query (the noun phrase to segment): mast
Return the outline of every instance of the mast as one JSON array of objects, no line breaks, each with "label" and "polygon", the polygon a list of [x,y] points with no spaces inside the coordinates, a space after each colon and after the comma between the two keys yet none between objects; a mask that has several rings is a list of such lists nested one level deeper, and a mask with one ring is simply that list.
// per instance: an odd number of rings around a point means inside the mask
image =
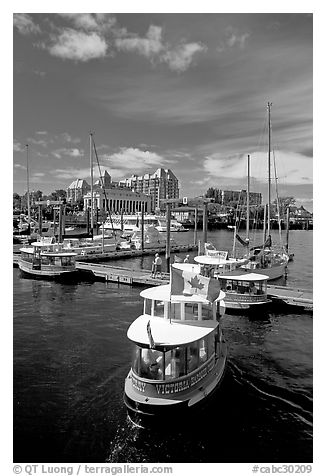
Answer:
[{"label": "mast", "polygon": [[270,234],[270,220],[271,198],[271,105],[273,104],[268,102],[268,155],[268,198],[267,219],[267,236],[271,235]]},{"label": "mast", "polygon": [[90,209],[91,217],[91,229],[93,233],[94,223],[94,219],[93,212],[94,208],[93,199],[93,157],[92,150],[93,146],[92,141],[92,135],[93,135],[90,131],[90,170],[91,190],[91,211]]},{"label": "mast", "polygon": [[28,144],[26,144],[26,162],[27,180],[27,199],[28,217],[28,222],[30,225],[31,216],[30,203],[30,199],[29,180],[29,161]]},{"label": "mast", "polygon": [[246,238],[249,244],[249,235],[250,215],[250,155],[248,155],[247,170],[247,208],[246,227]]}]

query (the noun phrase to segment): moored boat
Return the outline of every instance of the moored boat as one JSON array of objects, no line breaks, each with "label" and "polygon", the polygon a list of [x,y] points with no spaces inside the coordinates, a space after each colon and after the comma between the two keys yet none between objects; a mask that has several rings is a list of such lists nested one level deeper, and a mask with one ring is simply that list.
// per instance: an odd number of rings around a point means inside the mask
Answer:
[{"label": "moored boat", "polygon": [[224,292],[220,291],[217,279],[213,284],[214,292],[205,292],[212,287],[211,281],[194,273],[188,273],[191,283],[184,287],[182,283],[186,284],[186,280],[181,277],[182,271],[172,264],[171,273],[171,283],[144,290],[140,293],[144,300],[143,314],[136,319],[130,326],[127,333],[128,338],[134,344],[132,366],[125,382],[124,400],[131,420],[136,423],[145,424],[159,421],[163,423],[166,418],[188,415],[189,411],[198,409],[219,386],[225,371],[227,351],[220,324],[221,317],[224,312]]},{"label": "moored boat", "polygon": [[53,238],[49,239],[44,238],[37,242],[33,242],[30,247],[24,247],[20,249],[21,254],[18,263],[20,270],[27,275],[34,277],[53,279],[63,279],[70,278],[78,273],[75,266],[75,259],[77,255],[73,252],[66,249],[61,245],[55,242]]},{"label": "moored boat", "polygon": [[231,273],[217,276],[220,282],[221,288],[225,293],[225,299],[226,309],[232,311],[236,310],[253,312],[260,311],[264,308],[271,302],[267,296],[267,282],[268,276],[249,272],[247,273],[242,270],[236,270]]}]

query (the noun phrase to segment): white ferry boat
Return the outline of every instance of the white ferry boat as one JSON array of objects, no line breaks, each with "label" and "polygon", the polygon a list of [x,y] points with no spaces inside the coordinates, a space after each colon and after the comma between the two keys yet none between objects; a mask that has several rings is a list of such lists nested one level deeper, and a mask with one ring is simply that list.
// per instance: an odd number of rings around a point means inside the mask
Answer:
[{"label": "white ferry boat", "polygon": [[77,271],[75,265],[75,259],[77,255],[73,252],[66,249],[62,245],[55,243],[53,238],[44,238],[37,242],[33,242],[30,247],[24,247],[20,249],[21,254],[18,263],[20,270],[27,275],[35,277],[54,279],[70,278],[77,275]]},{"label": "white ferry boat", "polygon": [[177,417],[199,408],[220,385],[225,371],[227,354],[227,346],[222,334],[220,320],[225,310],[224,301],[225,293],[215,286],[214,296],[206,296],[204,291],[210,286],[204,278],[192,273],[192,283],[194,287],[190,295],[191,288],[176,290],[173,280],[174,273],[184,273],[178,265],[173,264],[171,270],[172,278],[170,284],[150,288],[141,292],[144,302],[143,313],[129,327],[127,336],[133,344],[132,366],[125,382],[124,400],[131,420],[136,424],[145,425],[155,422]]}]

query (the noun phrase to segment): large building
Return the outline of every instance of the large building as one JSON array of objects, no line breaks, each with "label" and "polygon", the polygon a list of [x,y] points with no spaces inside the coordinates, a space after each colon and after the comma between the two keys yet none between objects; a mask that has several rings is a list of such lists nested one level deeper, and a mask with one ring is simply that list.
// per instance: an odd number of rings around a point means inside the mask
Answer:
[{"label": "large building", "polygon": [[152,196],[152,209],[154,210],[159,208],[163,211],[166,207],[165,204],[160,202],[163,199],[168,199],[179,198],[179,181],[170,169],[159,168],[152,174],[147,173],[142,176],[132,175],[130,178],[120,181],[119,184],[129,188],[135,192],[146,194]]},{"label": "large building", "polygon": [[84,195],[89,191],[91,187],[90,186],[84,179],[77,179],[71,183],[67,189],[67,202],[74,203],[76,203],[78,200],[83,199]]},{"label": "large building", "polygon": [[[152,210],[152,199],[150,196],[140,192],[133,191],[125,186],[120,186],[117,182],[113,182],[110,175],[106,170],[103,177],[103,178],[96,181],[93,187],[93,204],[94,210],[98,209],[100,211],[109,211],[113,213],[132,213],[141,212],[142,202],[144,205],[144,212],[149,214]],[[84,195],[84,210],[91,207],[91,191]]]}]

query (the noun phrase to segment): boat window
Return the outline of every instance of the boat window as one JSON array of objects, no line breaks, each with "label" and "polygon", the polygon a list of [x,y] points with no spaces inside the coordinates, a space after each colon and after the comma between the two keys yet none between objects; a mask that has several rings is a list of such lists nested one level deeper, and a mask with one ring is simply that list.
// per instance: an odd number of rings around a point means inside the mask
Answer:
[{"label": "boat window", "polygon": [[53,256],[48,256],[48,260],[50,265],[54,265],[55,263],[55,257]]},{"label": "boat window", "polygon": [[213,318],[212,315],[212,309],[211,305],[207,304],[202,304],[202,319],[205,320],[209,320]]},{"label": "boat window", "polygon": [[141,350],[139,371],[138,375],[141,377],[154,380],[163,380],[163,353],[159,351],[151,349],[143,348]]},{"label": "boat window", "polygon": [[194,342],[187,347],[187,373],[189,373],[193,371],[198,367],[199,363],[199,351],[198,342]]},{"label": "boat window", "polygon": [[138,376],[139,374],[140,360],[141,348],[135,345],[133,348],[132,363],[132,369]]},{"label": "boat window", "polygon": [[180,319],[180,303],[171,303],[170,310],[170,318],[173,319]]},{"label": "boat window", "polygon": [[49,264],[49,260],[47,256],[42,256],[41,259],[41,263],[45,265],[48,265]]},{"label": "boat window", "polygon": [[61,265],[64,266],[70,266],[72,265],[71,258],[70,256],[62,256],[61,259]]},{"label": "boat window", "polygon": [[185,306],[185,319],[188,320],[197,320],[198,318],[198,304],[196,303],[187,303],[186,301]]},{"label": "boat window", "polygon": [[160,317],[164,317],[164,302],[162,301],[154,301],[154,316]]},{"label": "boat window", "polygon": [[182,347],[177,347],[165,353],[165,380],[177,378],[186,375],[186,348]]},{"label": "boat window", "polygon": [[206,339],[204,338],[199,341],[199,366],[206,362],[207,358],[208,358],[207,343]]},{"label": "boat window", "polygon": [[206,337],[207,341],[207,358],[209,359],[214,353],[214,333],[211,333]]}]

